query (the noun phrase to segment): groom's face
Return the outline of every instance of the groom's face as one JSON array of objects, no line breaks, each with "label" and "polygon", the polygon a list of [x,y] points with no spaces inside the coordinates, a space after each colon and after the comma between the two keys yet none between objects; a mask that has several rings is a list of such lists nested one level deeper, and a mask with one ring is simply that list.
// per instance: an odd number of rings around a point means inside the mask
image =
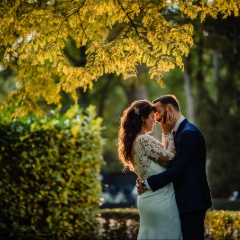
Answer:
[{"label": "groom's face", "polygon": [[160,103],[162,102],[157,102],[153,105],[155,105],[156,112],[155,113],[156,117],[156,121],[158,121],[158,122],[162,119],[160,118],[164,118],[164,123],[166,122],[166,118],[167,114],[166,108]]}]

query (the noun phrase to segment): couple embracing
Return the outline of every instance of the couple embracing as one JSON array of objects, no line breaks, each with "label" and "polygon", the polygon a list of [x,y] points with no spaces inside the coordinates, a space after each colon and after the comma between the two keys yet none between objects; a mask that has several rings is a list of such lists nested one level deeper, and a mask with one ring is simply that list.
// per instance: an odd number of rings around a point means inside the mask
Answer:
[{"label": "couple embracing", "polygon": [[[193,240],[204,239],[204,221],[207,209],[212,206],[211,197],[206,174],[206,145],[204,137],[198,128],[181,115],[180,107],[178,101],[174,95],[164,95],[151,102],[144,100],[134,101],[123,113],[120,123],[120,128],[118,136],[118,150],[119,158],[125,167],[127,166],[138,175],[137,183],[138,193],[138,198],[137,203],[140,215],[140,227],[138,235],[138,240],[153,239],[176,240],[180,239]],[[160,142],[148,134],[153,131],[153,126],[158,121],[162,130],[162,142]]]}]

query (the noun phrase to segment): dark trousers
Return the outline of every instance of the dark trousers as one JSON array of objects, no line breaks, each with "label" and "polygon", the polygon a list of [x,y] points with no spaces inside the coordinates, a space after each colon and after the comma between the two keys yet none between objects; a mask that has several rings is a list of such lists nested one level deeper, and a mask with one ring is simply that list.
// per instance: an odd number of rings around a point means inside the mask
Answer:
[{"label": "dark trousers", "polygon": [[197,210],[199,211],[187,212],[189,213],[180,214],[182,230],[183,238],[183,240],[204,240],[204,221],[206,213],[206,210]]}]

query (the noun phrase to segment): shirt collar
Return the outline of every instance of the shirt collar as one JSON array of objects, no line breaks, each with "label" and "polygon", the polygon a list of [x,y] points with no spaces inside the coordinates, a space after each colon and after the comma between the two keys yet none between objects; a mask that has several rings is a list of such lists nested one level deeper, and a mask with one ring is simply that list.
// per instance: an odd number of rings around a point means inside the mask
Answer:
[{"label": "shirt collar", "polygon": [[181,116],[177,121],[173,129],[173,131],[177,132],[175,131],[177,131],[179,126],[182,122],[182,120],[183,122],[185,118],[182,114]]}]

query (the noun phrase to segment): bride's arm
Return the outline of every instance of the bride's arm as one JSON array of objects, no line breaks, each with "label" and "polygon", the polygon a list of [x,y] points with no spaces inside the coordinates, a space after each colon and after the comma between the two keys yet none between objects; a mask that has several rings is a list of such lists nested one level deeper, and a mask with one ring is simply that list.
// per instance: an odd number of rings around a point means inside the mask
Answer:
[{"label": "bride's arm", "polygon": [[151,159],[161,164],[169,164],[173,158],[175,154],[175,151],[174,144],[171,143],[171,140],[169,136],[169,141],[167,149],[163,144],[162,144],[158,141],[152,137],[148,135],[145,136],[145,137],[141,139],[142,145],[146,155]]},{"label": "bride's arm", "polygon": [[165,135],[163,133],[162,138],[162,145],[167,149],[174,153],[175,153],[174,138],[172,133]]}]

